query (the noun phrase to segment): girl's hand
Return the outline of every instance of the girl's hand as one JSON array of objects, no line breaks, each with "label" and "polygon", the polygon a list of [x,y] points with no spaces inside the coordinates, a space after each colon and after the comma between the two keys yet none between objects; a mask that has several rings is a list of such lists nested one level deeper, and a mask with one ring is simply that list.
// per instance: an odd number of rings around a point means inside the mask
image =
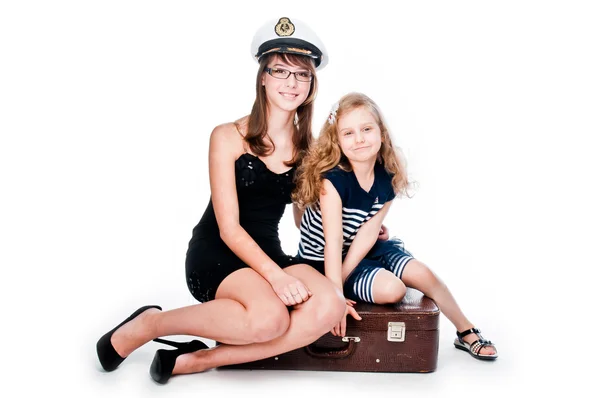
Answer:
[{"label": "girl's hand", "polygon": [[352,307],[356,302],[346,299],[347,305],[346,310],[340,322],[331,330],[331,334],[335,336],[339,336],[344,337],[346,333],[346,317],[349,313],[352,317],[357,320],[362,320],[362,318],[358,315],[357,311]]},{"label": "girl's hand", "polygon": [[382,224],[381,228],[379,233],[378,240],[388,240],[389,238],[389,232],[386,226]]},{"label": "girl's hand", "polygon": [[286,306],[293,306],[308,300],[313,293],[299,280],[292,276],[282,271],[269,281],[274,291]]}]

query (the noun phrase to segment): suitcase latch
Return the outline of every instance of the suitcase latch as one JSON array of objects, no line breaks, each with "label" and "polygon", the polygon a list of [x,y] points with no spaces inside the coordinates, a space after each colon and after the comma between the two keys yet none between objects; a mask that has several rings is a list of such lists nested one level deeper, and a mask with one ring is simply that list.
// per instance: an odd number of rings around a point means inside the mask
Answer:
[{"label": "suitcase latch", "polygon": [[388,341],[395,342],[405,342],[405,322],[388,322],[388,330],[387,337]]},{"label": "suitcase latch", "polygon": [[353,341],[357,343],[361,341],[360,337],[359,337],[345,336],[347,337],[342,337],[342,341],[344,342],[348,342]]}]

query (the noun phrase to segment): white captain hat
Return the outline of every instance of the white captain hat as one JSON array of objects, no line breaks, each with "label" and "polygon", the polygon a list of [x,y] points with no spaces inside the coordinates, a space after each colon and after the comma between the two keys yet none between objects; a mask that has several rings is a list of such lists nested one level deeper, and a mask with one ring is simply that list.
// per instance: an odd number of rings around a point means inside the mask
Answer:
[{"label": "white captain hat", "polygon": [[259,62],[262,56],[272,53],[288,53],[308,56],[314,59],[316,69],[322,69],[328,64],[328,56],[325,46],[310,27],[298,19],[285,17],[281,17],[267,22],[257,31],[252,41],[251,48],[251,52],[254,59]]}]

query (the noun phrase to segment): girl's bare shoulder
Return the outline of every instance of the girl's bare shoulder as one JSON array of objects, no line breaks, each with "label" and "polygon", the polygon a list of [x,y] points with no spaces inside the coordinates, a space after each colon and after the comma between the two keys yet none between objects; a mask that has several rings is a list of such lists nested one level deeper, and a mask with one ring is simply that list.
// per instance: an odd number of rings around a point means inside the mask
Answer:
[{"label": "girl's bare shoulder", "polygon": [[213,130],[211,134],[211,144],[220,148],[225,147],[233,152],[241,154],[245,152],[245,146],[244,137],[247,131],[247,116],[233,122],[229,122],[218,125]]}]

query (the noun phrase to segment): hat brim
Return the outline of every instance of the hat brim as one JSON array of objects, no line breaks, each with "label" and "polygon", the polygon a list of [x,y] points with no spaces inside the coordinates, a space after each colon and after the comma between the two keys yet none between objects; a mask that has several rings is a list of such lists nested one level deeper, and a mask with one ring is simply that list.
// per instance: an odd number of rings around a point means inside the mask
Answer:
[{"label": "hat brim", "polygon": [[260,46],[256,55],[255,56],[259,61],[265,55],[273,53],[286,53],[307,56],[315,60],[315,68],[320,65],[322,58],[322,52],[317,47],[306,41],[300,39],[286,38],[279,38],[277,39],[269,40]]}]

